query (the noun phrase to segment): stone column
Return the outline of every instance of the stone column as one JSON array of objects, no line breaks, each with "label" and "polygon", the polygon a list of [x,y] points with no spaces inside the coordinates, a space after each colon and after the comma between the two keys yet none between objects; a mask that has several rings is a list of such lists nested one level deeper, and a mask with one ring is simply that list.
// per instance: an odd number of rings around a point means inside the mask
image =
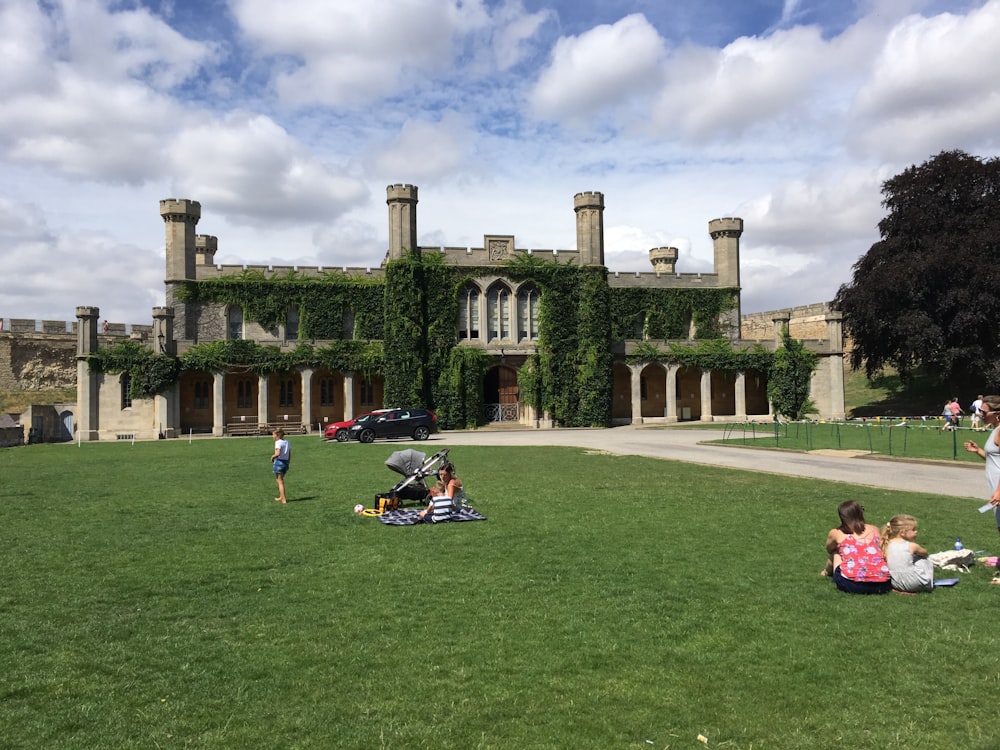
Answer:
[{"label": "stone column", "polygon": [[710,422],[713,421],[711,398],[711,370],[703,368],[700,385],[701,413],[700,421]]},{"label": "stone column", "polygon": [[418,187],[408,184],[396,184],[387,186],[387,204],[389,208],[389,242],[388,255],[390,260],[402,258],[406,252],[417,252],[417,217]]},{"label": "stone column", "polygon": [[354,407],[354,372],[343,372],[343,378],[344,400],[344,421],[355,418]]},{"label": "stone column", "polygon": [[87,357],[98,350],[98,321],[100,314],[99,307],[76,307],[77,325],[77,391],[78,409],[77,420],[78,438],[82,441],[99,441],[99,396],[101,375],[91,372]]},{"label": "stone column", "polygon": [[631,424],[642,424],[641,403],[641,381],[642,365],[629,365],[630,378],[631,404]]},{"label": "stone column", "polygon": [[735,403],[736,419],[745,421],[747,417],[746,402],[746,384],[745,373],[741,371],[736,374],[735,383]]},{"label": "stone column", "polygon": [[[156,415],[158,435],[167,438],[177,437],[179,427],[179,383],[174,383],[171,387],[154,397],[154,407]],[[154,353],[167,356],[176,356],[176,345],[173,332],[174,314],[172,307],[154,307],[152,312],[154,320],[152,342]]]},{"label": "stone column", "polygon": [[312,381],[314,373],[313,369],[308,367],[304,367],[300,369],[301,381],[301,407],[303,425],[307,433],[312,433]]},{"label": "stone column", "polygon": [[258,425],[261,430],[267,428],[269,421],[269,412],[268,408],[269,400],[269,390],[270,376],[261,374],[258,378]]},{"label": "stone column", "polygon": [[584,192],[574,195],[574,209],[576,214],[577,232],[577,248],[581,265],[604,265],[604,244],[603,215],[605,207],[603,194],[599,192]]},{"label": "stone column", "polygon": [[676,381],[679,369],[679,365],[675,364],[668,364],[666,371],[666,389],[665,393],[666,399],[666,417],[668,422],[675,422],[679,421],[677,410]]},{"label": "stone column", "polygon": [[212,432],[213,436],[218,437],[225,434],[225,374],[220,372],[215,372],[213,375],[213,425]]}]

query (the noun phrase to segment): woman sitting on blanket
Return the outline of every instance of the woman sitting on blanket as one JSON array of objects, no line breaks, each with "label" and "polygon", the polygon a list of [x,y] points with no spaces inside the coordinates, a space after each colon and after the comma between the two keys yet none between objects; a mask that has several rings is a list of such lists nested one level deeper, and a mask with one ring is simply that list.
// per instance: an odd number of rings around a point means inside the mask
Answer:
[{"label": "woman sitting on blanket", "polygon": [[444,462],[438,472],[438,481],[431,490],[432,497],[426,509],[420,511],[419,516],[422,521],[432,523],[447,519],[460,507],[464,498],[464,492],[462,482],[455,474],[455,469],[452,462]]}]

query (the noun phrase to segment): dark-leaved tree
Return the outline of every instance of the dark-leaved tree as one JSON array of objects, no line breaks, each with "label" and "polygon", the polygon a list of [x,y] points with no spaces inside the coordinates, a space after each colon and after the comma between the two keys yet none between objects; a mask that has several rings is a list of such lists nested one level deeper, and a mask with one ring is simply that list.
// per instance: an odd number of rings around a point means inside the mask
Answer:
[{"label": "dark-leaved tree", "polygon": [[905,381],[919,368],[945,383],[982,387],[1000,385],[1000,256],[1000,159],[983,160],[960,151],[942,152],[921,165],[909,168],[883,183],[883,203],[889,214],[878,224],[881,238],[853,267],[853,280],[839,289],[833,305],[843,312],[845,332],[854,341],[849,363],[853,369],[864,368],[869,377],[893,366]]}]

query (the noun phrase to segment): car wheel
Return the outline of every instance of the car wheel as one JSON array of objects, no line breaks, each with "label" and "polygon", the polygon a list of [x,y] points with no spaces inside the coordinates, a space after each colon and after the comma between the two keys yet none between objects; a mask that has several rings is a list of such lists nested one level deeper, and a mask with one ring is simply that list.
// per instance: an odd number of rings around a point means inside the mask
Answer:
[{"label": "car wheel", "polygon": [[349,439],[349,433],[347,429],[340,429],[336,431],[335,436],[336,441],[341,442],[347,442]]},{"label": "car wheel", "polygon": [[429,429],[425,426],[418,426],[414,431],[412,436],[414,440],[418,440],[419,441],[428,439],[430,433]]},{"label": "car wheel", "polygon": [[366,429],[361,432],[359,436],[359,441],[363,443],[370,443],[374,442],[375,438],[375,434],[374,430],[370,429]]}]

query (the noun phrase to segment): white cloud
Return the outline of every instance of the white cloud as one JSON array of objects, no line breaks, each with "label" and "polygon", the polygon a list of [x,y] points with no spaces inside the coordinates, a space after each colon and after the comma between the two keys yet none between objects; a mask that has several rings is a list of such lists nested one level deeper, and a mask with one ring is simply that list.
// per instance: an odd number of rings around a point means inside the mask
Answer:
[{"label": "white cloud", "polygon": [[256,224],[319,222],[331,220],[368,198],[367,189],[360,180],[342,175],[331,165],[322,164],[279,125],[268,117],[235,111],[221,120],[193,126],[178,134],[171,155],[177,195],[198,199],[205,206],[238,222]]},{"label": "white cloud", "polygon": [[403,78],[444,71],[451,64],[456,42],[455,37],[487,24],[488,16],[480,0],[444,0],[356,3],[285,0],[278,4],[270,0],[233,0],[233,11],[244,33],[266,53],[284,57],[285,69],[275,76],[275,87],[282,100],[293,106],[309,104],[357,104],[390,94],[400,86],[414,83]]},{"label": "white cloud", "polygon": [[455,112],[445,112],[438,122],[415,120],[406,122],[391,143],[380,144],[369,157],[371,171],[376,174],[386,175],[388,180],[403,174],[408,182],[427,180],[461,172],[469,167],[476,135],[466,116]]},{"label": "white cloud", "polygon": [[660,64],[665,52],[665,42],[642,14],[633,14],[612,25],[601,25],[577,37],[565,37],[558,40],[552,53],[550,65],[542,72],[530,96],[530,102],[535,114],[541,118],[575,121],[620,105],[635,97],[649,93],[658,86],[661,76]]}]

